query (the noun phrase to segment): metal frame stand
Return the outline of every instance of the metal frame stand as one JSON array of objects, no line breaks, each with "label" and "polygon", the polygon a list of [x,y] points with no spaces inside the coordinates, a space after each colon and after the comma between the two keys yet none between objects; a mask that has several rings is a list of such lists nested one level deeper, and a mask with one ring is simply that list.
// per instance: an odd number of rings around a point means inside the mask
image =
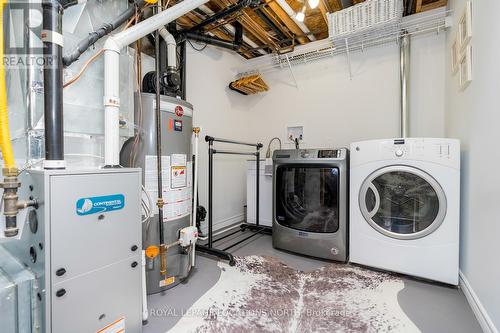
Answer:
[{"label": "metal frame stand", "polygon": [[[209,175],[208,186],[208,243],[205,245],[197,245],[196,250],[205,253],[210,254],[229,261],[232,267],[235,263],[233,255],[226,251],[259,234],[271,234],[273,228],[266,226],[259,226],[259,203],[260,181],[260,149],[264,146],[260,143],[249,143],[206,136],[205,141],[209,143],[209,152],[208,171]],[[256,224],[247,223],[247,222],[240,224],[239,229],[235,231],[215,239],[213,233],[213,156],[216,154],[243,155],[256,156]],[[247,230],[254,232],[251,235],[221,250],[213,247],[214,243],[218,242],[239,232]],[[218,142],[230,144],[250,146],[256,148],[256,152],[249,152],[222,150],[216,150],[214,147],[214,142]]]}]

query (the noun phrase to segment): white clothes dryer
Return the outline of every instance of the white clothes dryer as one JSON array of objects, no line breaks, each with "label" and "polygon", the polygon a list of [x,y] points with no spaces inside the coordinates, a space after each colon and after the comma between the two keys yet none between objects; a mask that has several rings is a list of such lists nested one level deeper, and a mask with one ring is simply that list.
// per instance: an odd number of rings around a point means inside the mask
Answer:
[{"label": "white clothes dryer", "polygon": [[390,139],[355,142],[351,146],[350,195],[350,262],[446,283],[454,285],[458,285],[459,265],[460,155],[460,142],[454,139],[426,138],[408,138],[404,139]]}]

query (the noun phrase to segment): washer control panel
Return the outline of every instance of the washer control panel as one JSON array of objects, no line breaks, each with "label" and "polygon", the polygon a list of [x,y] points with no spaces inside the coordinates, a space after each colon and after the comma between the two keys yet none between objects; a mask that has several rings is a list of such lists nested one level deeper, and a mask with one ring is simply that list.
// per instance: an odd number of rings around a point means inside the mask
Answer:
[{"label": "washer control panel", "polygon": [[346,159],[349,151],[345,148],[331,149],[315,149],[311,148],[309,149],[300,149],[296,150],[292,149],[286,150],[276,150],[273,155],[273,160],[293,160],[297,161],[308,160],[339,160]]}]

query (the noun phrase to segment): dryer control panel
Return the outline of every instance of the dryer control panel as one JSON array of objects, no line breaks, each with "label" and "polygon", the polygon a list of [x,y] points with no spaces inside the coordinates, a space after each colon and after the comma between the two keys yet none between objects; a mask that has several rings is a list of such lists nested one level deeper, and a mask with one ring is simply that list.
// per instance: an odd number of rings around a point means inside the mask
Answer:
[{"label": "dryer control panel", "polygon": [[377,161],[399,161],[399,163],[406,163],[411,160],[416,161],[424,161],[436,163],[456,168],[460,167],[460,143],[457,139],[439,138],[394,138],[396,139],[373,140],[351,143],[351,166]]}]

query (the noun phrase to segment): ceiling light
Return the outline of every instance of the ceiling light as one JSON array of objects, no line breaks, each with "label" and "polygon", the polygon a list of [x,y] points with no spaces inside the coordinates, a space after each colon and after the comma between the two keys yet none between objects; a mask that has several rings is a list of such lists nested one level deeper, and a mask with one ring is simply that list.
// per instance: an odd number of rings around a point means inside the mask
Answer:
[{"label": "ceiling light", "polygon": [[319,1],[321,0],[308,0],[308,3],[311,9],[312,9],[316,8],[319,4]]},{"label": "ceiling light", "polygon": [[302,22],[303,22],[305,18],[305,14],[306,6],[304,5],[301,10],[300,12],[296,13],[296,17],[297,21]]}]

